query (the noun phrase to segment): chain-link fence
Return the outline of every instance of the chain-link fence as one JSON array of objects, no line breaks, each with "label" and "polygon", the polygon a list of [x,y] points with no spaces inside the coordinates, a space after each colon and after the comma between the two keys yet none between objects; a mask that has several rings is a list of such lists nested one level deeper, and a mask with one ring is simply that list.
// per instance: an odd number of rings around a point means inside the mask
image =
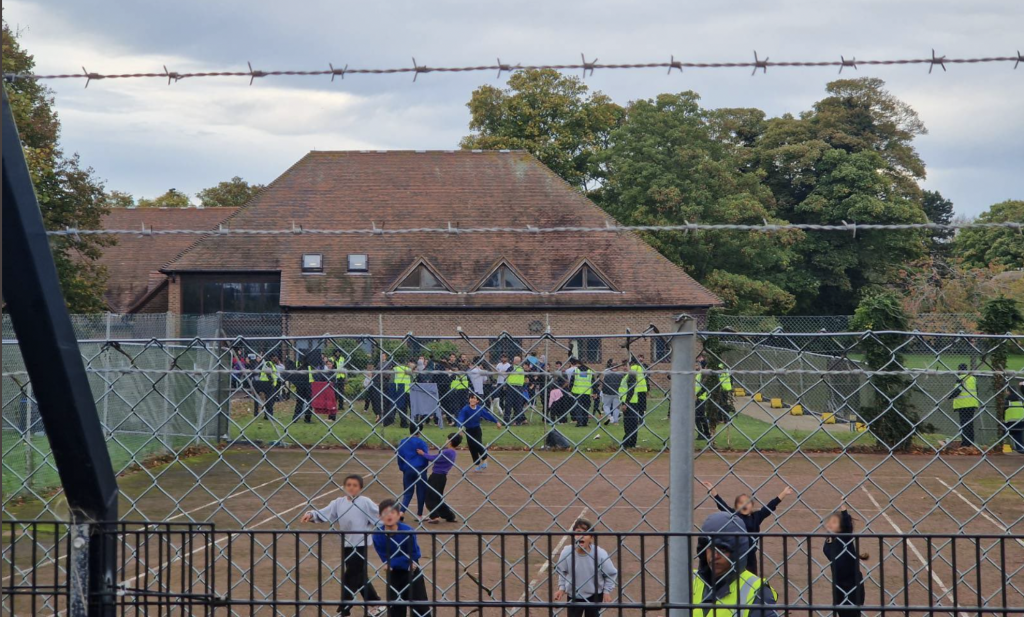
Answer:
[{"label": "chain-link fence", "polygon": [[[302,596],[328,584],[308,577],[317,568],[334,581],[342,574],[298,534],[287,535],[287,552],[274,532],[327,530],[330,516],[303,518],[346,494],[346,477],[357,476],[363,497],[407,502],[406,522],[423,529],[555,535],[555,548],[528,539],[529,567],[498,537],[435,536],[439,553],[460,552],[455,542],[480,542],[483,553],[510,565],[502,579],[530,601],[546,602],[531,581],[544,580],[574,520],[589,519],[598,531],[628,534],[664,532],[668,527],[672,382],[682,380],[695,405],[695,524],[718,509],[737,510],[762,531],[806,534],[825,531],[835,511],[848,507],[856,534],[1020,534],[1024,528],[1024,456],[1014,404],[1023,394],[1017,384],[1024,361],[1024,337],[918,333],[828,333],[698,332],[697,354],[683,362],[693,370],[671,373],[672,334],[662,333],[591,335],[390,336],[361,332],[300,336],[224,336],[223,321],[211,327],[222,336],[84,342],[81,347],[119,476],[122,517],[135,520],[208,523],[244,531],[245,545],[227,540],[217,544],[249,595],[267,602],[230,607],[236,614],[249,614],[287,593]],[[879,544],[860,566],[867,583],[892,603],[901,568],[926,606],[951,606],[954,590],[981,587],[1018,594],[1024,586],[1024,555],[1006,551],[1005,582],[978,579],[946,537],[935,544],[913,539]],[[32,420],[32,383],[4,355],[4,517],[58,520],[66,517],[40,429]],[[794,604],[810,605],[830,580],[830,559],[816,543],[763,537],[761,574],[786,586]],[[62,569],[57,547],[26,557],[4,552],[5,576],[23,579],[34,565]],[[631,570],[661,576],[665,549],[630,545]],[[189,570],[195,547],[171,541],[159,563]],[[864,363],[882,347],[891,359],[881,371]],[[459,563],[471,572],[479,565],[469,557]],[[649,599],[631,590],[627,604]],[[999,560],[998,553],[985,548],[983,559]],[[63,532],[54,524],[54,547]],[[799,566],[801,577],[784,574]]]}]

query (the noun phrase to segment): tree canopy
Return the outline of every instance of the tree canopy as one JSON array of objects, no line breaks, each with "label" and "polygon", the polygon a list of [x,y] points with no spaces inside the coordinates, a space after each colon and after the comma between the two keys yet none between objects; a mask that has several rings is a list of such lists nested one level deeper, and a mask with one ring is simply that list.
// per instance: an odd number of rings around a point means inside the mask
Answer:
[{"label": "tree canopy", "polygon": [[472,114],[469,127],[474,133],[461,139],[461,147],[465,149],[518,149],[530,152],[570,184],[581,190],[593,188],[602,174],[592,157],[605,147],[610,132],[618,123],[624,110],[601,92],[593,92],[578,78],[564,75],[554,70],[531,70],[513,72],[505,89],[485,85],[474,91],[467,106]]},{"label": "tree canopy", "polygon": [[[964,260],[967,264],[978,267],[986,267],[993,264],[1010,268],[1024,268],[1024,236],[1017,230],[1009,228],[973,228],[961,230],[954,242],[954,254]],[[977,221],[983,223],[1024,222],[1024,200],[1011,200],[997,203],[978,217]]]},{"label": "tree canopy", "polygon": [[[5,84],[6,89],[37,196],[44,223],[48,229],[62,229],[68,227],[83,229],[97,229],[108,206],[103,183],[96,178],[92,169],[83,166],[77,154],[66,154],[60,146],[60,121],[55,111],[52,91],[36,80],[25,79]],[[64,236],[51,239],[51,246],[60,283],[69,310],[77,312],[91,312],[107,310],[103,297],[107,275],[106,270],[95,261],[101,256],[103,247],[113,244],[114,240],[106,236],[84,235],[80,236]],[[4,22],[2,26],[2,68],[5,73],[32,73],[35,65],[34,57],[21,47],[17,34]]]}]

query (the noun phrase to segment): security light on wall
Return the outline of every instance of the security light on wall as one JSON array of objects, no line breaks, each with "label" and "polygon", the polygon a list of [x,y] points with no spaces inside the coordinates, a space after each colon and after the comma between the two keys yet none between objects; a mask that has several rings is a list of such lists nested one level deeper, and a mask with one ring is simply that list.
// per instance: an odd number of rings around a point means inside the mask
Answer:
[{"label": "security light on wall", "polygon": [[323,272],[323,258],[322,254],[316,253],[308,253],[302,255],[302,273],[318,273]]},{"label": "security light on wall", "polygon": [[363,273],[368,272],[368,260],[366,254],[348,254],[348,272],[353,273]]}]

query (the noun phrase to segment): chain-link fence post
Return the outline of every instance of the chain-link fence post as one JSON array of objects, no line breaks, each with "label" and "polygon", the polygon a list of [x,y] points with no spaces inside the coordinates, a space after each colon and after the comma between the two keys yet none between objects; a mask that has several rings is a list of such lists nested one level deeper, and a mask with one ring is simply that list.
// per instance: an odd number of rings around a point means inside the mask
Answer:
[{"label": "chain-link fence post", "polygon": [[[693,370],[696,357],[696,321],[689,315],[680,315],[677,319],[677,333],[671,339],[670,437],[670,532],[674,534],[691,533],[693,528],[694,435],[695,427],[694,417],[695,397],[693,378],[685,372]],[[690,547],[689,536],[675,535],[669,539],[669,602],[674,605],[689,603],[691,594],[690,559]],[[680,608],[669,610],[670,617],[682,617],[691,612]]]}]

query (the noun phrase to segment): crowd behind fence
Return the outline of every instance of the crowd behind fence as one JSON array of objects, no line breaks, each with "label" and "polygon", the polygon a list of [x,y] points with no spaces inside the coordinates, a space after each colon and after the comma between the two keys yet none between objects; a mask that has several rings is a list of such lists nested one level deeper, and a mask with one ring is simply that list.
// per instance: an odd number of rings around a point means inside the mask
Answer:
[{"label": "crowd behind fence", "polygon": [[[560,614],[570,606],[568,598],[593,598],[607,615],[665,614],[674,609],[743,609],[759,615],[827,615],[839,610],[880,614],[1024,615],[1024,593],[1021,588],[1024,548],[1021,535],[863,534],[849,541],[864,582],[854,602],[836,591],[835,570],[809,557],[824,554],[844,537],[825,533],[766,533],[738,536],[720,533],[617,533],[600,530],[533,532],[378,531],[355,540],[359,545],[374,546],[375,538],[414,539],[420,552],[410,578],[397,579],[376,555],[345,563],[340,532],[220,530],[211,525],[119,523],[112,532],[117,544],[116,601],[121,614],[224,614],[335,613],[342,602],[357,615],[386,606],[394,616],[408,608],[412,615],[442,614],[470,615]],[[75,594],[65,566],[83,547],[74,545],[68,526],[12,521],[4,522],[4,609],[7,614],[61,613]],[[731,544],[748,546],[757,539],[763,594],[717,604],[700,591],[700,583],[732,582],[743,568],[731,564],[718,574],[710,565],[711,552]],[[671,601],[671,585],[690,584],[689,600]],[[50,567],[30,567],[44,553],[53,553]],[[686,579],[673,574],[670,563],[685,563]],[[341,597],[346,580],[360,585]],[[362,568],[354,579],[346,569]],[[361,596],[365,582],[374,592]],[[681,551],[681,561],[671,559],[675,550]]]}]

